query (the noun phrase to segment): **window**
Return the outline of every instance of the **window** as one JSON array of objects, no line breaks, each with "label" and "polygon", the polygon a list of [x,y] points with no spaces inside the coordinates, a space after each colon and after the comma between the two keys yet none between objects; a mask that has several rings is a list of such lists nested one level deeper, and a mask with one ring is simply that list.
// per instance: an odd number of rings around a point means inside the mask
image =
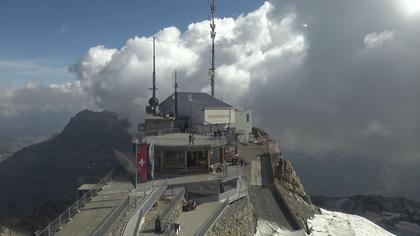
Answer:
[{"label": "window", "polygon": [[165,155],[164,167],[167,168],[167,167],[172,168],[184,168],[184,154],[185,153],[181,152],[165,151],[164,155]]},{"label": "window", "polygon": [[196,167],[197,165],[197,161],[195,157],[194,157],[192,152],[187,152],[187,167]]},{"label": "window", "polygon": [[250,114],[248,112],[246,115],[246,122],[249,122],[250,116]]},{"label": "window", "polygon": [[198,166],[202,168],[207,168],[208,164],[207,161],[208,163],[207,156],[208,158],[207,152],[208,151],[198,151]]},{"label": "window", "polygon": [[207,166],[207,151],[195,151],[193,152],[187,152],[187,167],[193,167],[206,168]]}]

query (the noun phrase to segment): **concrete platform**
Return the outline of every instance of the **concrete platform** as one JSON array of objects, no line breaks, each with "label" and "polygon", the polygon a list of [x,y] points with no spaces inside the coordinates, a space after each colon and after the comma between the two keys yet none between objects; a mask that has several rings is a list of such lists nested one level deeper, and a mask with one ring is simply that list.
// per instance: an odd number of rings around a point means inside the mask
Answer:
[{"label": "concrete platform", "polygon": [[161,234],[156,234],[154,233],[155,225],[155,220],[157,216],[167,205],[170,201],[170,198],[160,199],[159,203],[156,208],[152,208],[146,215],[144,219],[144,222],[142,226],[140,231],[140,235],[148,236],[155,235],[159,235]]},{"label": "concrete platform", "polygon": [[219,202],[207,202],[197,205],[197,208],[193,211],[187,212],[183,212],[180,216],[177,221],[178,224],[180,224],[180,231],[179,235],[182,236],[189,236],[194,235],[195,231],[196,233],[202,224],[203,225],[210,215],[221,203]]},{"label": "concrete platform", "polygon": [[130,191],[128,190],[133,186],[127,179],[126,181],[122,180],[114,181],[116,180],[112,180],[107,184],[105,185],[103,190],[98,193],[80,212],[74,216],[74,218],[63,226],[63,229],[56,233],[55,235],[60,236],[81,236],[88,235],[110,214],[113,210],[121,205],[126,199]]}]

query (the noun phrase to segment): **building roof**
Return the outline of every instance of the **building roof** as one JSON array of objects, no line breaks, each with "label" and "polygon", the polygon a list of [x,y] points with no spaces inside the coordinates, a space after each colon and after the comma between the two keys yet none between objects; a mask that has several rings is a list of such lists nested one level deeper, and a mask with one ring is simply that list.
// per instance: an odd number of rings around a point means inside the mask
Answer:
[{"label": "building roof", "polygon": [[[178,106],[182,103],[192,103],[200,105],[201,107],[214,108],[228,108],[232,107],[232,106],[222,101],[215,97],[208,95],[210,94],[199,92],[177,92],[178,96]],[[166,99],[161,103],[159,105],[159,110],[166,112],[174,106],[174,93],[173,93]]]}]

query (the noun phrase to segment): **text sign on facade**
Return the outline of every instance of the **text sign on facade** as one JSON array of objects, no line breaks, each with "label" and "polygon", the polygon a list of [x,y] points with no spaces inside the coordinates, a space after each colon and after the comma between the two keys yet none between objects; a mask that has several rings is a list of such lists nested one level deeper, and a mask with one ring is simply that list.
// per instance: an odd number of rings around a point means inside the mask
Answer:
[{"label": "text sign on facade", "polygon": [[235,113],[234,109],[205,109],[204,112],[204,123],[207,124],[223,124],[234,123],[235,121]]}]

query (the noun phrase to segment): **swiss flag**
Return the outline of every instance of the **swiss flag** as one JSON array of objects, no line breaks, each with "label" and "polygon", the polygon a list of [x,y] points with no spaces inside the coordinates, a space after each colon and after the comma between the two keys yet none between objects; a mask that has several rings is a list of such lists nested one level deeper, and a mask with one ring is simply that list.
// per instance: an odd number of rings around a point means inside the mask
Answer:
[{"label": "swiss flag", "polygon": [[140,179],[142,183],[147,182],[147,145],[145,142],[143,145],[142,143],[141,149],[139,153],[137,166],[138,176],[140,176]]}]

